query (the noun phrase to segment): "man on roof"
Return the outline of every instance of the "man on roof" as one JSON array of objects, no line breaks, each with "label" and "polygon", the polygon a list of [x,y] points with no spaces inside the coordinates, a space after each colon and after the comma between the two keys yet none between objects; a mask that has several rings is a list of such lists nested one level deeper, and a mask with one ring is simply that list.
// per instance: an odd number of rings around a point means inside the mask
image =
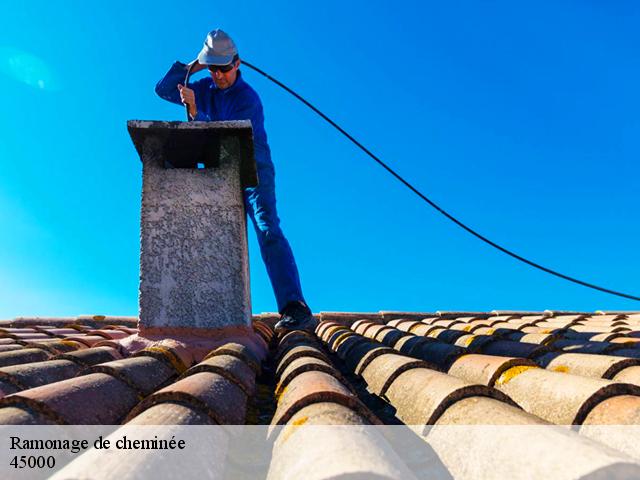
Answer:
[{"label": "man on roof", "polygon": [[[160,97],[175,104],[187,106],[190,119],[201,121],[250,120],[252,124],[259,184],[255,187],[244,189],[244,199],[246,211],[254,225],[260,249],[275,295],[281,317],[275,328],[283,330],[314,329],[316,322],[303,296],[297,266],[290,246],[281,229],[276,207],[275,184],[275,173],[265,129],[262,103],[257,93],[243,78],[240,69],[240,60],[237,48],[230,36],[218,28],[208,33],[203,47],[197,58],[190,65],[176,61],[154,89]],[[189,65],[193,73],[208,69],[209,77],[183,85]]]}]

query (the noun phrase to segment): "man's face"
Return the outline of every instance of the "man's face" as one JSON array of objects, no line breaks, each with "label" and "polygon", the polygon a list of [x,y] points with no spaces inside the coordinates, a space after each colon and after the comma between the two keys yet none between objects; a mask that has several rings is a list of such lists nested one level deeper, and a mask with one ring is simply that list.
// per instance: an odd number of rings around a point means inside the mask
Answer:
[{"label": "man's face", "polygon": [[240,64],[240,60],[238,60],[229,66],[231,67],[227,72],[223,71],[230,67],[226,66],[219,67],[211,65],[208,68],[210,75],[217,87],[221,89],[225,89],[230,87],[236,82],[238,68]]}]

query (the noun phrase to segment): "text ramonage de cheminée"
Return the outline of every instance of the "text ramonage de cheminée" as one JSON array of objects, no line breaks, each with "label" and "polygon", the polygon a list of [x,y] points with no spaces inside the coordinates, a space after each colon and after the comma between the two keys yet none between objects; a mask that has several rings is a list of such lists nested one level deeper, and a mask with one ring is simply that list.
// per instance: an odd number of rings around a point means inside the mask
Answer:
[{"label": "text ramonage de chemin\u00e9e", "polygon": [[[113,442],[113,440],[100,438],[93,442],[94,447],[100,449],[107,449],[114,445],[116,449],[127,450],[163,450],[184,449],[186,445],[185,440],[176,440],[174,436],[169,439],[160,439],[156,436],[152,439],[129,439],[126,435]],[[91,443],[88,440],[70,439],[26,439],[15,436],[10,436],[11,450],[67,450],[73,453],[88,449]]]},{"label": "text ramonage de chemin\u00e9e", "polygon": [[86,450],[89,446],[89,441],[76,439],[71,440],[65,439],[26,439],[15,436],[10,436],[11,450],[68,450],[73,453],[76,453],[82,450]]}]

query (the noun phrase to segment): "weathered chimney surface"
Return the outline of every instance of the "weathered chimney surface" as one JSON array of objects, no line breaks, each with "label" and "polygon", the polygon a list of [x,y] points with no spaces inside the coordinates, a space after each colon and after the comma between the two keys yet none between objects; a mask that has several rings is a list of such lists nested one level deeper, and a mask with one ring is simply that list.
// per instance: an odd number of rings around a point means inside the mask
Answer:
[{"label": "weathered chimney surface", "polygon": [[166,327],[207,329],[249,325],[251,317],[250,291],[246,223],[242,189],[257,183],[250,121],[216,122],[188,122],[128,121],[128,129],[143,163],[139,308],[139,325],[141,330]]}]

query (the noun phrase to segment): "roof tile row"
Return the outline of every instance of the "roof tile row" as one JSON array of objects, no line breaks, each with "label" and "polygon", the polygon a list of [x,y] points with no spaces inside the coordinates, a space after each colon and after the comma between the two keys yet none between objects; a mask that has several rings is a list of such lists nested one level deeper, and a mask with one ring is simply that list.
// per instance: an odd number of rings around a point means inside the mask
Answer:
[{"label": "roof tile row", "polygon": [[[439,425],[509,425],[530,426],[545,425],[545,421],[538,416],[526,413],[516,407],[508,396],[493,388],[468,382],[424,365],[411,365],[411,359],[403,361],[390,349],[343,326],[322,322],[316,332],[329,348],[361,374],[371,389],[388,400],[396,409],[398,417],[408,424],[419,425],[434,424],[434,428],[425,428],[421,432],[454,476],[464,476],[479,469],[485,458],[490,459],[485,467],[495,473],[496,462],[504,473],[529,471],[534,477],[575,478],[597,470],[606,476],[614,476],[620,472],[629,475],[629,468],[633,468],[626,457],[613,455],[598,444],[568,431],[546,429],[542,430],[526,430],[527,442],[531,448],[521,449],[523,430],[505,430],[499,435],[487,435],[485,430],[480,431],[481,439],[467,427],[463,430],[438,430]],[[512,377],[530,370],[554,374],[536,367],[531,360],[472,354],[459,356],[466,364],[457,371],[471,370],[486,384]],[[564,463],[555,452],[569,451],[586,461]],[[548,445],[554,445],[554,450],[546,454],[548,462],[541,462],[537,451],[541,448],[548,452]],[[374,359],[362,368],[362,363],[371,352],[377,352]],[[373,364],[387,360],[389,367],[375,369]],[[382,330],[367,330],[378,337],[383,334]],[[611,444],[611,439],[600,436],[598,440]],[[392,363],[401,373],[392,373]],[[610,398],[628,400],[627,395]],[[350,327],[358,329],[355,321]],[[486,455],[478,454],[483,448]],[[378,387],[384,382],[385,388]],[[606,400],[599,405],[606,405]]]},{"label": "roof tile row", "polygon": [[[506,340],[501,340],[501,336],[471,336],[470,341],[462,342],[460,337],[455,341],[459,345],[466,345],[466,352],[479,352],[500,357],[499,362],[491,361],[476,355],[464,355],[464,351],[458,352],[447,370],[471,381],[493,386],[508,395],[527,411],[554,423],[567,424],[580,424],[595,405],[609,397],[628,394],[640,395],[637,386],[613,381],[559,373],[564,370],[561,357],[566,354],[552,352],[549,348],[542,350],[539,346]],[[392,321],[388,326],[364,321],[354,322],[351,326],[352,330],[374,340],[381,341],[391,337],[389,329],[399,331],[402,327],[412,334],[429,321],[421,322]],[[586,358],[579,358],[580,354],[573,354],[573,363],[582,366],[591,361],[593,366],[591,370],[593,378],[597,370],[594,366],[607,367],[599,376],[616,374],[625,368],[635,365],[635,360],[612,357],[595,360],[593,355]],[[522,360],[539,358],[544,352],[545,358],[540,361],[552,365],[549,370],[537,369],[532,363],[526,364]],[[420,353],[426,349],[417,343],[410,349],[404,349],[405,354],[419,358],[425,358]],[[427,349],[433,349],[438,340],[430,337],[422,337],[427,340]],[[406,344],[403,337],[391,345],[395,348],[399,341],[402,349]],[[628,422],[633,420],[633,408],[626,417]],[[491,366],[496,367],[500,373],[499,377]],[[517,362],[510,357],[521,358]],[[590,371],[588,366],[581,371]],[[459,360],[462,366],[455,366]],[[512,365],[505,371],[505,365]],[[447,365],[441,362],[438,367]]]},{"label": "roof tile row", "polygon": [[[127,420],[137,424],[149,422],[151,418],[171,418],[176,416],[173,405],[178,404],[188,407],[192,413],[180,409],[186,421],[191,422],[199,415],[206,415],[209,419],[208,423],[221,424],[244,424],[248,397],[255,392],[255,369],[258,362],[249,348],[238,344],[225,344],[211,352],[203,361],[184,372],[178,381],[163,388],[147,397],[130,412]],[[142,413],[144,420],[137,419]],[[153,412],[144,414],[153,407]],[[156,408],[161,405],[165,407]]]},{"label": "roof tile row", "polygon": [[314,336],[306,332],[294,331],[286,334],[279,339],[276,355],[276,368],[278,404],[269,433],[274,440],[273,454],[267,478],[335,478],[351,474],[358,478],[414,478],[412,473],[383,438],[374,429],[300,428],[300,426],[323,425],[359,425],[380,424],[379,420],[359,399],[352,388],[335,368]]}]

